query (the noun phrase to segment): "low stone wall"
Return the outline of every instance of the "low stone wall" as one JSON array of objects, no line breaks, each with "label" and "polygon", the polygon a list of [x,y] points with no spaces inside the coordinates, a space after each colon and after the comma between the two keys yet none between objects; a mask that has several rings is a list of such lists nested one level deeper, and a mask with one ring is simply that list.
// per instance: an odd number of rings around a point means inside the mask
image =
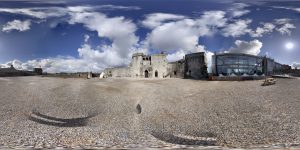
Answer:
[{"label": "low stone wall", "polygon": [[213,81],[237,81],[252,80],[260,80],[265,78],[265,76],[211,76],[209,79]]},{"label": "low stone wall", "polygon": [[0,77],[7,77],[22,76],[32,76],[39,75],[37,73],[29,71],[19,71],[17,72],[0,72]]},{"label": "low stone wall", "polygon": [[48,74],[44,74],[41,76],[46,77],[53,77],[68,78],[87,78],[89,77],[89,73],[85,72],[87,73],[58,73]]},{"label": "low stone wall", "polygon": [[125,68],[106,68],[104,72],[105,73],[105,77],[131,77],[130,74],[130,69],[127,67],[123,67]]}]

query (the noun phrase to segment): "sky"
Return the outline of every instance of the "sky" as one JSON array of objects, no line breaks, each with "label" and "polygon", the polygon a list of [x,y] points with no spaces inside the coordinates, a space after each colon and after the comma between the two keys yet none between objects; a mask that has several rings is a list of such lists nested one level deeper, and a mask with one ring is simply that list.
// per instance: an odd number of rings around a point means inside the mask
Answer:
[{"label": "sky", "polygon": [[148,54],[166,52],[168,61],[175,61],[183,58],[185,54],[197,52],[205,52],[209,58],[214,53],[224,53],[228,52],[243,53],[254,55],[267,56],[280,63],[300,68],[300,1],[292,0],[253,0],[249,1],[233,0],[55,0],[51,1],[37,0],[0,0],[0,68],[9,67],[12,63],[16,69],[31,70],[36,67],[42,67],[45,72],[83,72],[88,71],[99,72],[108,67],[114,67],[127,66],[130,62],[132,53],[141,52]]}]

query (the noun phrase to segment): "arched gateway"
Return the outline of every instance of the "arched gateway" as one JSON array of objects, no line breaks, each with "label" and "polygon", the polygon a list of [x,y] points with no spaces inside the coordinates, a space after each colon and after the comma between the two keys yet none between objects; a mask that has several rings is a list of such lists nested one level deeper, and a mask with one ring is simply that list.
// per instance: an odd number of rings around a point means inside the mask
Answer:
[{"label": "arched gateway", "polygon": [[145,70],[145,78],[148,78],[149,77],[149,73],[148,70]]}]

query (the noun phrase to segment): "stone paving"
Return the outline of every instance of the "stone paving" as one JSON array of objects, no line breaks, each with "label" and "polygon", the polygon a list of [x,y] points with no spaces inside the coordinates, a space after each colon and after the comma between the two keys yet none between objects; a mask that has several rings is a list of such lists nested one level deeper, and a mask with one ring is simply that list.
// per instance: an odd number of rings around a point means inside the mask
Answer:
[{"label": "stone paving", "polygon": [[15,148],[59,148],[64,149],[68,148],[113,149],[125,148],[132,149],[148,148],[157,149],[183,148],[204,149],[233,149],[238,148],[261,149],[279,149],[288,148],[295,149],[299,148],[300,136],[300,79],[279,79],[275,85],[265,87],[261,86],[262,81],[245,81],[241,82],[188,80],[182,79],[104,79],[73,79],[30,77],[16,77],[14,78],[0,78],[0,149]]}]

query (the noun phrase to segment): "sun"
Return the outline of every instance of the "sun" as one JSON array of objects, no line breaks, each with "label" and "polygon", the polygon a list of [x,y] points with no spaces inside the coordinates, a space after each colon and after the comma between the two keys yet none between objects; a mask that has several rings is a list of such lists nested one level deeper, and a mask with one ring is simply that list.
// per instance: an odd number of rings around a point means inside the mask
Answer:
[{"label": "sun", "polygon": [[289,43],[286,43],[285,47],[289,50],[293,49],[294,48],[294,44],[291,42],[287,42]]}]

